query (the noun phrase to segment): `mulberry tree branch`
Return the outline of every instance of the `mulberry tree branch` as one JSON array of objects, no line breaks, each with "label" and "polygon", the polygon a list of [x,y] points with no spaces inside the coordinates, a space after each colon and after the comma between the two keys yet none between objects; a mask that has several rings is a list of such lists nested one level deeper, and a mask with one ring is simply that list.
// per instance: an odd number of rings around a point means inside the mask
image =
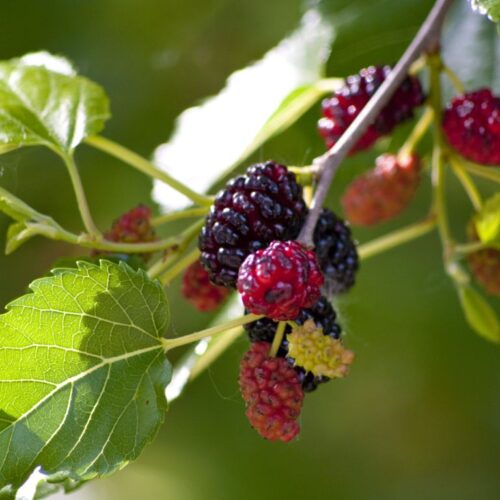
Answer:
[{"label": "mulberry tree branch", "polygon": [[319,180],[315,194],[313,198],[308,216],[298,239],[308,246],[313,246],[313,233],[323,205],[336,172],[342,161],[390,99],[405,78],[412,63],[425,51],[434,51],[439,43],[440,34],[445,15],[454,0],[436,0],[435,4],[413,40],[399,61],[367,104],[333,147],[324,154],[314,160],[314,164],[317,168]]}]

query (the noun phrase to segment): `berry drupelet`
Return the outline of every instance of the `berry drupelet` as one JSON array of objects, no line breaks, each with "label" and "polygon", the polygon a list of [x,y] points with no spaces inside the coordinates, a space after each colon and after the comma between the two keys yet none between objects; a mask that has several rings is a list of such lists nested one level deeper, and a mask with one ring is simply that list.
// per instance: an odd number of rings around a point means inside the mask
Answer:
[{"label": "berry drupelet", "polygon": [[287,240],[297,237],[306,215],[307,210],[302,195],[302,188],[296,181],[295,175],[289,172],[285,166],[269,161],[251,166],[244,175],[231,180],[217,196],[200,236],[199,245],[201,252],[201,261],[214,284],[227,287],[235,287],[240,266],[249,254],[266,247],[274,240]]},{"label": "berry drupelet", "polygon": [[316,376],[324,376],[330,378],[343,378],[347,373],[350,365],[354,359],[354,353],[344,347],[342,341],[323,334],[322,328],[317,326],[313,320],[308,320],[304,325],[294,327],[291,334],[287,335],[289,356],[293,359],[295,365]]},{"label": "berry drupelet", "polygon": [[453,98],[446,108],[443,117],[443,129],[449,143],[464,157],[474,162],[486,165],[500,165],[500,97],[494,96],[490,89],[484,88]]},{"label": "berry drupelet", "polygon": [[252,343],[250,348],[241,361],[239,381],[242,396],[247,408],[246,414],[252,427],[263,437],[269,440],[288,442],[298,435],[300,431],[300,427],[297,421],[302,407],[304,396],[298,374],[285,359],[276,357],[269,357],[270,344],[265,342]]},{"label": "berry drupelet", "polygon": [[[325,99],[322,104],[322,112],[323,116],[318,123],[320,135],[324,138],[327,147],[331,148],[339,139],[383,82],[391,70],[391,66],[371,66],[361,70],[358,74],[347,77],[345,86],[339,89],[330,97]],[[351,151],[352,153],[370,148],[378,138],[391,132],[400,123],[413,117],[413,109],[422,104],[425,98],[420,82],[416,77],[408,76],[396,91],[393,96]]]},{"label": "berry drupelet", "polygon": [[359,261],[355,243],[352,238],[351,231],[348,225],[341,219],[334,214],[331,210],[323,209],[321,213],[315,228],[314,235],[315,252],[325,279],[325,283],[324,287],[328,295],[333,295],[343,293],[350,289],[355,284],[355,276],[359,266]]},{"label": "berry drupelet", "polygon": [[[336,313],[328,299],[323,296],[311,307],[300,311],[299,316],[294,320],[297,325],[302,325],[307,321],[312,319],[316,325],[322,329],[324,334],[336,339],[340,338],[341,333],[341,329],[337,321],[337,317]],[[263,318],[243,326],[247,332],[251,342],[265,342],[272,343],[277,329],[278,323],[268,318]],[[319,384],[330,380],[326,377],[320,376],[315,376],[311,373],[306,373],[301,367],[294,367],[298,374],[304,391],[311,392],[316,389]],[[288,348],[286,335],[277,353],[278,357],[286,358],[288,354]],[[291,328],[288,324],[285,330],[285,334],[291,333]],[[292,360],[289,360],[292,365]]]},{"label": "berry drupelet", "polygon": [[216,286],[211,283],[207,272],[198,260],[188,267],[183,276],[182,287],[181,291],[184,298],[194,306],[198,310],[202,312],[209,312],[217,309],[224,301],[230,292],[227,288]]},{"label": "berry drupelet", "polygon": [[255,314],[261,314],[275,320],[293,320],[298,316],[302,308],[311,307],[319,298],[324,280],[319,267],[316,256],[313,251],[306,250],[298,241],[273,241],[268,247],[251,254],[247,257],[241,266],[239,272],[237,286],[246,309]]},{"label": "berry drupelet", "polygon": [[368,226],[385,222],[399,215],[407,206],[414,196],[420,180],[420,161],[418,156],[412,155],[400,160],[395,155],[385,154],[377,157],[375,168],[356,178],[347,188],[341,200],[342,205],[347,219],[351,224],[361,226]]}]

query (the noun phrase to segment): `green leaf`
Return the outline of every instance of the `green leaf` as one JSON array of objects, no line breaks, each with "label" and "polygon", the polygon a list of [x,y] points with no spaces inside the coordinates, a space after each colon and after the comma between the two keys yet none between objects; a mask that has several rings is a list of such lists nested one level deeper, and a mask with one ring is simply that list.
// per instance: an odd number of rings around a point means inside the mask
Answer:
[{"label": "green leaf", "polygon": [[38,212],[21,200],[0,186],[0,212],[3,212],[13,219],[19,222],[27,220],[32,220],[41,222],[50,218]]},{"label": "green leaf", "polygon": [[9,226],[7,230],[6,243],[5,253],[8,255],[14,252],[18,248],[32,237],[36,235],[36,233],[30,232],[26,226],[25,222],[15,222]]},{"label": "green leaf", "polygon": [[79,143],[86,137],[100,132],[109,116],[109,103],[105,93],[101,87],[85,78],[76,75],[70,63],[64,59],[43,52],[27,55],[19,59],[0,62],[0,154],[22,146],[43,145],[63,154],[70,154]]},{"label": "green leaf", "polygon": [[74,484],[116,471],[138,456],[143,448],[155,435],[162,421],[167,407],[164,389],[170,378],[171,366],[164,356],[162,338],[169,321],[169,313],[165,295],[159,282],[150,280],[143,271],[135,271],[123,263],[118,265],[102,260],[99,266],[82,261],[76,269],[55,269],[51,277],[39,279],[30,285],[32,292],[9,304],[7,312],[0,316],[0,485],[9,485],[15,492],[38,465],[49,481]]},{"label": "green leaf", "polygon": [[55,237],[64,231],[52,218],[37,211],[15,196],[6,190],[0,187],[0,212],[3,212],[17,222],[10,225],[7,231],[6,254],[10,254],[25,242],[37,234],[43,234],[47,236]]},{"label": "green leaf", "polygon": [[[118,264],[123,261],[125,263],[130,267],[135,270],[141,269],[146,270],[147,268],[145,261],[140,255],[133,254],[106,253],[105,260]],[[96,264],[104,257],[101,255],[94,256],[90,255],[83,255],[85,256],[73,257],[63,257],[56,260],[51,267],[54,268],[77,268],[80,261],[88,262]]]},{"label": "green leaf", "polygon": [[473,8],[479,12],[488,16],[492,20],[497,23],[500,22],[500,0],[471,0],[471,4]]},{"label": "green leaf", "polygon": [[472,329],[482,337],[491,342],[500,343],[500,324],[497,316],[494,310],[484,298],[482,295],[469,285],[463,285],[457,288],[464,313],[468,323]]},{"label": "green leaf", "polygon": [[480,212],[475,217],[475,227],[481,242],[486,243],[500,243],[500,193],[497,193],[485,202]]},{"label": "green leaf", "polygon": [[392,64],[397,61],[412,39],[434,3],[434,0],[355,0],[318,0],[318,5],[325,18],[332,23],[336,34],[329,63],[329,75],[347,75],[356,73],[361,68],[373,64]]},{"label": "green leaf", "polygon": [[[241,161],[264,142],[297,119],[314,101],[319,95],[316,91],[305,93],[305,89],[310,89],[321,78],[334,34],[329,22],[325,21],[316,10],[309,10],[304,16],[298,29],[274,48],[265,54],[261,60],[250,66],[234,73],[228,78],[226,86],[218,95],[207,100],[200,105],[186,110],[178,117],[175,130],[169,142],[158,147],[154,157],[155,162],[173,176],[180,179],[198,192],[204,192],[234,169]],[[154,195],[157,201],[169,209],[186,207],[186,200],[160,182],[155,182]],[[281,109],[283,118],[276,113]],[[299,105],[298,97],[303,97]]]}]

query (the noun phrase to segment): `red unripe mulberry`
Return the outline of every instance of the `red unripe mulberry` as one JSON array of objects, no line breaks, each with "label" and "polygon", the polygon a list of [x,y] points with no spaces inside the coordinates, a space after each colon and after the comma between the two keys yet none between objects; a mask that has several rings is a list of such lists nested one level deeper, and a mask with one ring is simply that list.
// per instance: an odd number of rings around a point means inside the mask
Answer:
[{"label": "red unripe mulberry", "polygon": [[252,427],[263,437],[273,441],[280,440],[286,442],[291,440],[299,434],[300,427],[297,421],[303,404],[304,394],[298,374],[284,358],[268,357],[271,344],[264,342],[257,342],[252,344],[250,348],[241,361],[239,382],[241,393],[247,407],[246,414]]},{"label": "red unripe mulberry", "polygon": [[213,285],[210,281],[208,273],[198,260],[190,265],[185,272],[183,278],[181,291],[184,298],[189,302],[197,309],[202,312],[208,312],[216,309],[224,302],[231,290],[226,288]]},{"label": "red unripe mulberry", "polygon": [[346,189],[341,201],[347,219],[352,225],[368,226],[387,221],[399,215],[407,206],[414,196],[420,180],[420,161],[417,155],[411,155],[399,161],[396,155],[385,154],[376,158],[376,164],[375,168],[356,178]]}]

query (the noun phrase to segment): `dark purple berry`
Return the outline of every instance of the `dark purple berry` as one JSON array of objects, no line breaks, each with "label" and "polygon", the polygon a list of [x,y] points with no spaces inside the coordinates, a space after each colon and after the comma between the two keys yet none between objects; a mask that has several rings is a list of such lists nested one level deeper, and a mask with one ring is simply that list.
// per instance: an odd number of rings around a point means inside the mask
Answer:
[{"label": "dark purple berry", "polygon": [[199,247],[201,251],[201,261],[208,273],[212,282],[220,286],[235,287],[239,268],[249,254],[266,247],[274,240],[290,240],[296,238],[304,221],[307,210],[302,195],[302,188],[296,181],[295,175],[282,165],[270,161],[254,165],[247,169],[246,174],[233,179],[218,194],[207,218],[199,239]]},{"label": "dark purple berry", "polygon": [[[331,148],[354,120],[391,71],[391,66],[371,66],[361,70],[358,74],[347,77],[345,86],[339,89],[330,97],[325,99],[322,104],[322,112],[323,116],[318,123],[319,133],[324,139],[327,147]],[[408,76],[396,91],[393,96],[351,151],[351,153],[370,148],[378,138],[391,132],[397,125],[413,116],[413,109],[424,102],[424,94],[419,81],[416,77]]]},{"label": "dark purple berry", "polygon": [[327,209],[323,209],[318,220],[314,233],[315,252],[325,279],[324,287],[328,295],[344,293],[354,285],[356,273],[359,266],[356,246],[352,238],[350,229],[348,225],[331,211]]}]

